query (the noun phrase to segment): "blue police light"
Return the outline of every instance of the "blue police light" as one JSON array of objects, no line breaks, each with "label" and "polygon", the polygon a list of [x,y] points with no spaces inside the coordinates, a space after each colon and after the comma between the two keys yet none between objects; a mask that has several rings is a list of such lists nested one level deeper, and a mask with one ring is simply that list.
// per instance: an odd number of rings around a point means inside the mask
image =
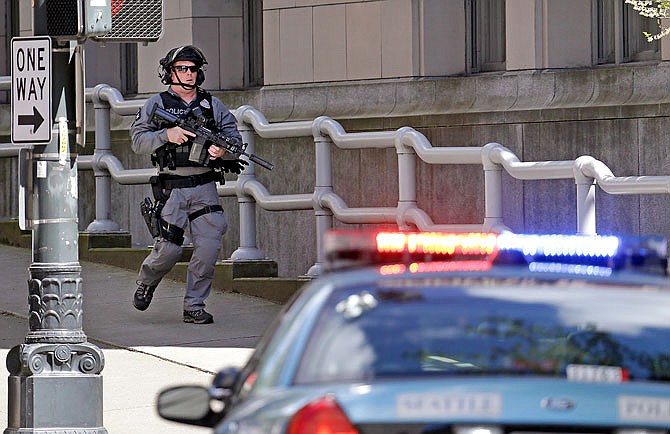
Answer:
[{"label": "blue police light", "polygon": [[613,270],[635,270],[667,274],[667,243],[663,237],[626,237],[591,235],[544,235],[501,233],[497,239],[499,254],[495,261],[499,264],[529,264],[529,271],[577,274],[596,276],[610,276]]},{"label": "blue police light", "polygon": [[510,250],[522,252],[524,255],[533,256],[539,255],[549,257],[563,256],[578,257],[592,257],[601,258],[614,257],[619,250],[620,238],[613,236],[560,235],[543,235],[521,234],[503,233],[498,236],[497,243],[500,250]]},{"label": "blue police light", "polygon": [[570,264],[551,262],[546,263],[540,262],[531,262],[528,266],[530,272],[547,273],[552,273],[571,274],[598,277],[608,277],[612,275],[613,271],[612,267],[606,267],[584,264]]}]

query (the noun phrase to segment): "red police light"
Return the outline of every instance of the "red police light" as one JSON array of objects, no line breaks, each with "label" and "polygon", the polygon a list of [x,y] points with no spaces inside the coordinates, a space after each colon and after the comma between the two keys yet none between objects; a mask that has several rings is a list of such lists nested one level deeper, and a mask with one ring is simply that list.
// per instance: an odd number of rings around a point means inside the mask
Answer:
[{"label": "red police light", "polygon": [[326,232],[324,240],[324,247],[330,268],[342,268],[354,266],[381,264],[400,264],[421,263],[445,261],[491,261],[497,254],[496,234],[490,233],[451,233],[429,232],[424,233],[408,232],[337,230]]},{"label": "red police light", "polygon": [[385,232],[381,232],[376,235],[377,251],[382,252],[407,252],[411,254],[452,255],[456,254],[467,255],[492,255],[497,249],[496,234],[486,233],[441,233],[435,232],[417,233]]}]

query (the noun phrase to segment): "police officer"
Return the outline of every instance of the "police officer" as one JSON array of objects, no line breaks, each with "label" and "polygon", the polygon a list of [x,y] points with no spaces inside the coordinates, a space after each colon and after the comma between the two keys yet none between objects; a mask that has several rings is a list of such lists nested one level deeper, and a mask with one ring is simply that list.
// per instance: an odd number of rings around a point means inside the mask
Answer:
[{"label": "police officer", "polygon": [[151,180],[156,206],[154,210],[158,228],[153,249],[141,266],[133,302],[134,307],[142,311],[148,309],[157,285],[181,257],[184,231],[188,227],[193,245],[193,254],[188,266],[186,288],[183,303],[183,321],[187,323],[206,324],[214,322],[212,315],[205,310],[205,301],[211,290],[214,271],[223,236],[227,229],[227,220],[219,203],[216,182],[223,182],[223,171],[239,173],[246,162],[216,146],[209,146],[207,165],[189,158],[195,134],[177,126],[163,124],[150,116],[155,105],[180,118],[197,114],[207,128],[231,138],[241,144],[242,140],[233,115],[220,100],[200,88],[205,78],[204,67],[207,63],[205,56],[197,47],[189,45],[174,48],[159,63],[159,75],[162,83],[168,85],[167,90],[151,97],[138,112],[130,130],[133,151],[138,154],[151,154],[152,161],[158,168],[158,175]]}]

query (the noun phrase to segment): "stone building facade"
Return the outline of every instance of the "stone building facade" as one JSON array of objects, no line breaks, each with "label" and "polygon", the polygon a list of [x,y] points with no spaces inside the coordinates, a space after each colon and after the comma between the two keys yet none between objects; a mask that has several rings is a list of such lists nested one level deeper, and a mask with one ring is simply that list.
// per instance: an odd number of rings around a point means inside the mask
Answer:
[{"label": "stone building facade", "polygon": [[[605,163],[616,176],[670,175],[666,133],[670,130],[670,38],[649,44],[641,34],[657,25],[642,18],[619,0],[164,0],[164,30],[160,41],[145,45],[86,42],[87,86],[105,82],[120,89],[126,99],[142,98],[163,88],[157,77],[158,60],[172,47],[192,43],[202,48],[208,59],[205,86],[232,108],[248,104],[260,110],[270,122],[309,120],[326,115],[340,122],[348,132],[390,130],[409,125],[424,134],[434,146],[481,146],[494,141],[510,149],[523,161],[573,160],[587,154]],[[571,180],[523,181],[504,177],[504,223],[518,232],[576,231],[575,186]],[[482,166],[432,166],[419,161],[417,165],[418,203],[437,223],[482,223],[484,213]],[[351,207],[394,206],[398,201],[396,156],[393,150],[336,151],[334,188]],[[258,211],[259,247],[278,263],[281,275],[300,275],[315,261],[314,212],[273,212]],[[609,195],[597,189],[597,229],[599,233],[651,233],[670,236],[668,195]],[[272,173],[256,172],[272,194],[310,193],[314,188],[314,144],[308,139],[260,140],[255,152],[277,164]],[[114,218],[139,244],[148,242],[135,202],[148,193],[147,187],[116,185],[113,193],[122,199]],[[0,59],[6,58],[10,36],[31,35],[31,2],[4,2],[5,27],[0,26]],[[148,160],[131,154],[127,137],[128,118],[113,118],[114,153],[129,168],[147,167]],[[0,216],[17,216],[15,181],[10,179],[0,191]],[[222,199],[233,224],[225,242],[222,258],[236,249],[236,200]],[[94,216],[93,200],[82,200],[80,214],[82,231]],[[92,198],[92,174],[81,174],[81,196]],[[5,174],[17,170],[14,162],[0,161]],[[9,137],[8,123],[0,122],[0,135]],[[0,108],[0,119],[8,119],[6,101]],[[6,75],[10,63],[0,64],[0,75]]]}]

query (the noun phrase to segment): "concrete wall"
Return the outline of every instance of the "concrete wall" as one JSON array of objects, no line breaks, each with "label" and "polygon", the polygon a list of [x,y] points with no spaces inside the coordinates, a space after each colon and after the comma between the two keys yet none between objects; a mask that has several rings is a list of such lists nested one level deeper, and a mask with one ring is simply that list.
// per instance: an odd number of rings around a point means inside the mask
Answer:
[{"label": "concrete wall", "polygon": [[[670,159],[667,155],[667,129],[670,125],[670,92],[666,91],[670,72],[670,64],[661,63],[656,65],[623,66],[614,68],[489,74],[474,77],[425,80],[384,80],[333,87],[316,85],[277,89],[266,88],[255,94],[242,95],[245,101],[259,108],[273,121],[309,119],[325,113],[341,122],[347,131],[392,130],[408,125],[424,133],[434,146],[482,146],[490,142],[498,142],[512,150],[523,161],[572,160],[587,154],[604,162],[616,176],[670,175]],[[504,175],[504,221],[514,230],[522,232],[553,232],[573,233],[576,229],[576,188],[572,180],[520,181]],[[481,166],[432,166],[420,161],[417,165],[418,202],[437,223],[482,223],[484,216],[483,177]],[[394,150],[339,151],[335,161],[335,190],[349,206],[394,206],[397,200],[396,156]],[[613,196],[597,189],[597,231],[602,234],[660,234],[670,238],[670,228],[666,225],[670,195]],[[285,140],[263,141],[257,152],[278,162],[278,170],[288,163],[289,173],[259,173],[275,194],[311,192],[313,147],[309,141]],[[301,231],[295,234],[290,246],[282,245],[282,238],[269,242],[267,251],[302,261],[293,252],[313,252],[313,218],[301,216]],[[260,212],[260,226],[271,232],[295,226],[290,214]],[[297,166],[291,155],[299,146],[306,163]]]},{"label": "concrete wall", "polygon": [[[434,146],[481,146],[495,141],[511,149],[522,161],[573,160],[587,154],[604,162],[616,176],[670,175],[666,132],[670,130],[670,92],[665,91],[670,75],[670,64],[623,66],[614,68],[534,73],[527,72],[490,74],[472,77],[423,80],[383,80],[339,86],[300,86],[217,93],[231,108],[249,103],[263,112],[271,122],[311,119],[324,114],[337,119],[347,131],[393,130],[410,125],[425,134]],[[504,175],[504,222],[515,231],[572,233],[576,230],[576,192],[573,180],[520,181]],[[434,166],[417,162],[418,204],[438,223],[482,223],[484,216],[483,177],[481,166]],[[334,190],[352,207],[397,205],[397,162],[394,148],[388,150],[334,151]],[[280,275],[295,276],[305,273],[316,259],[313,211],[271,212],[258,209],[259,247],[279,264]],[[670,237],[668,195],[613,196],[597,190],[597,231],[602,234],[659,234]],[[272,194],[312,193],[314,186],[314,146],[310,138],[258,140],[256,153],[276,163],[275,171],[256,170],[258,177]],[[140,244],[151,242],[135,205],[150,192],[146,186],[114,186],[114,218]],[[131,119],[114,119],[114,152],[129,169],[147,167],[148,159],[131,154],[125,130]],[[222,200],[231,224],[221,256],[228,257],[238,244],[238,212],[235,198]],[[80,184],[82,230],[93,219],[92,174],[83,174]]]},{"label": "concrete wall", "polygon": [[[164,14],[163,35],[158,41],[147,44],[138,44],[137,55],[138,94],[144,94],[162,91],[164,87],[158,77],[159,60],[171,49],[175,47],[192,44],[201,48],[207,59],[205,87],[209,89],[239,89],[243,87],[244,62],[243,19],[243,0],[182,0],[178,1],[164,1]],[[87,85],[92,87],[99,83],[104,83],[120,88],[122,69],[120,44],[112,42],[102,43],[87,39],[85,47],[87,62]],[[21,20],[22,26],[26,16],[27,33],[31,34],[31,7],[23,8],[24,4],[29,6],[29,2],[21,2],[22,11]]]},{"label": "concrete wall", "polygon": [[311,0],[301,1],[267,0],[263,2],[265,78],[265,85],[369,79],[460,74],[465,70],[465,13],[462,0],[401,0],[361,1],[343,0],[329,1]]},{"label": "concrete wall", "polygon": [[242,88],[243,78],[242,8],[243,0],[211,0],[189,1],[164,1],[164,36],[158,42],[143,46],[138,46],[139,70],[139,94],[161,91],[165,88],[157,78],[157,67],[159,61],[171,48],[189,44],[197,45],[203,51],[208,61],[205,87],[209,89],[231,89]]},{"label": "concrete wall", "polygon": [[[588,154],[606,163],[617,176],[670,175],[666,132],[670,130],[670,65],[662,61],[624,65],[591,66],[591,2],[582,0],[507,0],[507,71],[465,76],[465,12],[463,0],[263,0],[265,87],[241,91],[243,54],[241,36],[243,0],[166,1],[165,36],[158,43],[138,47],[140,92],[145,95],[163,89],[156,76],[157,61],[173,46],[193,43],[203,48],[209,61],[206,85],[232,109],[248,103],[262,111],[269,121],[310,120],[326,114],[340,122],[347,131],[393,130],[408,125],[424,133],[435,146],[482,146],[495,141],[511,149],[523,161],[570,160]],[[575,187],[572,181],[521,181],[504,176],[504,223],[519,232],[573,232],[576,228]],[[481,166],[430,166],[417,162],[418,202],[437,223],[481,223],[484,216],[483,181]],[[349,206],[395,206],[397,199],[397,166],[395,150],[335,151],[334,186]],[[269,212],[258,209],[259,247],[279,264],[280,275],[293,276],[303,274],[316,259],[313,211]],[[597,191],[598,233],[657,233],[670,237],[668,195],[613,196]],[[257,169],[258,176],[272,194],[312,193],[314,186],[314,146],[310,139],[264,139],[257,142],[256,153],[277,164],[273,172]],[[148,186],[114,186],[113,218],[141,245],[151,243],[136,206],[149,192]],[[113,152],[128,169],[150,167],[149,159],[131,153],[127,130],[132,119],[113,117]],[[6,176],[0,184],[0,217],[17,217],[16,160],[1,159],[0,169]],[[95,214],[93,174],[80,174],[80,228],[84,230]],[[222,200],[230,222],[221,257],[227,258],[238,244],[238,219],[236,199]],[[9,105],[0,105],[0,142],[9,142]],[[22,1],[21,30],[29,29],[30,8]],[[662,59],[668,58],[670,39],[661,40]],[[104,55],[97,56],[98,68],[105,68]],[[89,107],[89,129],[93,128],[93,113]],[[91,145],[80,152],[92,153]]]},{"label": "concrete wall", "polygon": [[[419,21],[419,3],[412,0],[360,1],[341,0],[329,2],[314,0],[287,2],[283,0],[267,0],[263,2],[265,75],[265,85],[399,77],[415,76],[420,74],[420,60]],[[428,2],[431,12],[443,8],[433,2]],[[428,24],[431,31],[438,27],[434,20]],[[438,34],[444,35],[447,27],[438,29]],[[428,68],[435,69],[435,63],[429,62]]]},{"label": "concrete wall", "polygon": [[[216,93],[232,108],[248,103],[262,111],[270,122],[311,119],[325,114],[339,121],[347,131],[393,130],[410,125],[425,134],[434,146],[481,146],[495,141],[511,149],[523,161],[572,160],[586,154],[603,161],[617,176],[670,175],[667,132],[670,128],[670,63],[570,71],[499,73],[462,78],[443,78],[420,80],[384,80],[329,86],[266,87],[260,90]],[[572,232],[576,231],[575,184],[571,181],[521,181],[504,176],[504,222],[514,230],[528,232]],[[484,216],[483,179],[481,166],[434,166],[417,162],[418,204],[438,223],[482,223]],[[397,163],[394,149],[353,151],[336,149],[334,160],[334,188],[350,207],[397,205]],[[259,246],[270,258],[278,262],[281,276],[295,276],[305,273],[316,257],[313,211],[273,212],[258,210]],[[613,196],[597,190],[597,232],[604,234],[660,234],[670,238],[669,195]],[[273,172],[257,169],[258,177],[272,194],[312,193],[314,186],[314,145],[310,139],[259,139],[255,153],[277,164]],[[151,243],[136,206],[149,193],[149,187],[113,185],[113,217],[138,245]],[[132,154],[126,129],[132,119],[113,117],[113,151],[127,169],[149,167],[149,158]],[[2,159],[0,169],[6,175],[0,189],[0,216],[17,217],[16,160]],[[83,172],[80,178],[80,227],[83,231],[94,218],[94,183],[92,174]],[[223,245],[222,258],[228,257],[237,246],[239,221],[236,199],[228,198],[222,201],[231,224]],[[0,141],[8,142],[9,131],[4,123]],[[0,118],[7,119],[9,106],[1,105]],[[81,153],[93,152],[88,146]]]},{"label": "concrete wall", "polygon": [[[465,0],[265,0],[263,4],[265,84],[270,85],[373,79],[462,75],[467,73]],[[582,0],[506,0],[506,70],[591,67],[593,63],[593,2]],[[667,60],[669,40],[661,40],[661,58]]]}]

